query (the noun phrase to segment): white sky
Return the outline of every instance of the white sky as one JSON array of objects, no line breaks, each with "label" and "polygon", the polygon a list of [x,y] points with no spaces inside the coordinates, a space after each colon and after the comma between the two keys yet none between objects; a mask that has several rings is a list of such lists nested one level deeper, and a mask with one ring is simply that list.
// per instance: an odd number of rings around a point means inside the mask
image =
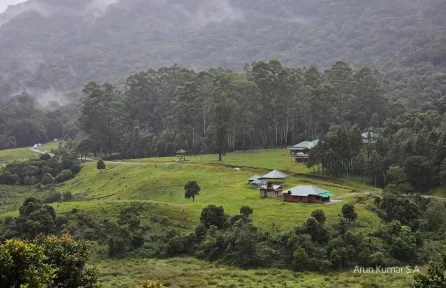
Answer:
[{"label": "white sky", "polygon": [[18,4],[19,3],[27,1],[25,0],[0,0],[0,13],[4,12],[6,9],[8,5]]}]

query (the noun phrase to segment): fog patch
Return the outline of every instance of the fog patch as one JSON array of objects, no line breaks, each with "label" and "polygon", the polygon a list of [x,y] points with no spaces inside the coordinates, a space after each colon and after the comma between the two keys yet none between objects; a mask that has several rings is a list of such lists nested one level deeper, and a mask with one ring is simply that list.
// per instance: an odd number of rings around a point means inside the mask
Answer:
[{"label": "fog patch", "polygon": [[93,13],[93,17],[95,18],[104,16],[104,15],[109,7],[110,5],[115,4],[119,2],[119,0],[94,0],[89,4],[87,6],[86,11],[89,12]]},{"label": "fog patch", "polygon": [[110,5],[118,3],[120,0],[93,0],[87,4],[82,6],[76,7],[61,6],[52,5],[47,3],[43,3],[37,0],[32,0],[8,7],[4,13],[0,14],[0,26],[5,23],[6,23],[24,13],[31,12],[36,12],[43,17],[49,17],[53,15],[62,16],[72,16],[85,17],[85,19],[91,18],[95,19],[99,17],[103,17]]},{"label": "fog patch", "polygon": [[201,26],[205,26],[209,23],[214,22],[218,23],[221,22],[229,22],[233,21],[242,20],[244,16],[242,11],[234,7],[230,4],[228,0],[223,0],[221,1],[210,1],[208,5],[205,5],[200,8],[194,18],[193,23]]}]

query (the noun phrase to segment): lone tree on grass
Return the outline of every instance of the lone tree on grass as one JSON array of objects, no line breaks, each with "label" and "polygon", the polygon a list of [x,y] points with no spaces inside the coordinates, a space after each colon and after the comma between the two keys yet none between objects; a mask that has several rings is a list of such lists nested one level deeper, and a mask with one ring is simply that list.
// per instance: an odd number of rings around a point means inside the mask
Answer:
[{"label": "lone tree on grass", "polygon": [[105,169],[106,167],[105,162],[103,160],[99,160],[97,163],[97,169],[100,170],[100,171]]},{"label": "lone tree on grass", "polygon": [[185,193],[185,198],[188,199],[192,198],[194,203],[195,196],[199,195],[199,193],[201,189],[196,180],[191,180],[187,182],[184,187]]}]

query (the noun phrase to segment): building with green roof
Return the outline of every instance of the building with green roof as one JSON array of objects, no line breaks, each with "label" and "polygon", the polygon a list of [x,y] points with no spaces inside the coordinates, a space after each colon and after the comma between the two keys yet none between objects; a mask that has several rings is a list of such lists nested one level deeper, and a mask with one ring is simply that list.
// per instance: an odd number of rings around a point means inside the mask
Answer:
[{"label": "building with green roof", "polygon": [[309,154],[310,150],[317,146],[319,142],[319,140],[315,140],[313,141],[304,141],[297,144],[290,148],[288,148],[290,151],[290,156],[292,161],[298,164],[303,164],[307,163],[309,156]]},{"label": "building with green roof", "polygon": [[328,191],[322,189],[314,186],[304,185],[299,185],[294,187],[293,187],[282,192],[283,196],[283,200],[287,202],[308,203],[323,203],[330,202],[330,197],[334,195]]},{"label": "building with green roof", "polygon": [[176,154],[178,158],[177,162],[181,162],[186,160],[185,155],[186,155],[186,151],[182,149],[181,149],[177,151]]}]

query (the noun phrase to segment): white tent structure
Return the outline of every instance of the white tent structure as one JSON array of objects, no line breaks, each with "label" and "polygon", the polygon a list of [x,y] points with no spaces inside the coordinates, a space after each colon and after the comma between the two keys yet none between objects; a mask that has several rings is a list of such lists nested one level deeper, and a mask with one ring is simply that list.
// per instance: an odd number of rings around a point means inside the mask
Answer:
[{"label": "white tent structure", "polygon": [[277,170],[274,170],[258,178],[259,179],[284,179],[288,177],[288,175]]}]

